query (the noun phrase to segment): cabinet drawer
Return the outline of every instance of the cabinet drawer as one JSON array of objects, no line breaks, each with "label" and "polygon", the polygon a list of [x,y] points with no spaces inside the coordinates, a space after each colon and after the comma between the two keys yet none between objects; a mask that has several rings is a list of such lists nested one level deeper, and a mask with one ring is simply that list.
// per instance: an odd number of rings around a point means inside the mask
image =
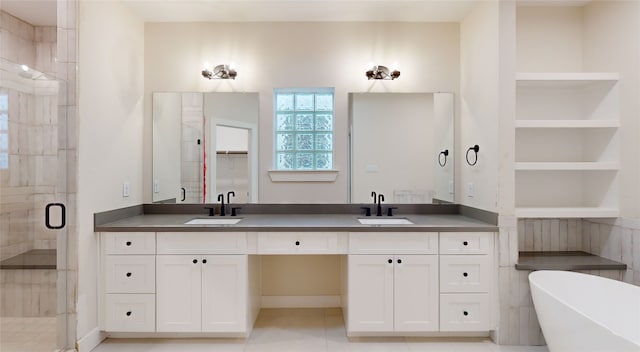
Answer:
[{"label": "cabinet drawer", "polygon": [[118,232],[116,233],[102,233],[103,243],[106,254],[155,254],[156,246],[155,237],[155,233],[123,232]]},{"label": "cabinet drawer", "polygon": [[440,294],[440,331],[486,331],[491,329],[489,304],[490,302],[488,294]]},{"label": "cabinet drawer", "polygon": [[338,233],[332,232],[260,232],[257,237],[257,254],[332,254],[347,252],[343,249],[339,250],[338,241]]},{"label": "cabinet drawer", "polygon": [[155,256],[149,255],[107,255],[105,261],[105,274],[106,278],[105,289],[106,293],[155,293]]},{"label": "cabinet drawer", "polygon": [[105,313],[106,317],[105,324],[105,330],[112,332],[155,332],[155,295],[151,294],[106,294],[106,300]]},{"label": "cabinet drawer", "polygon": [[489,254],[492,252],[494,232],[446,232],[440,234],[440,254]]},{"label": "cabinet drawer", "polygon": [[349,234],[349,254],[438,254],[438,232],[397,232],[393,233],[383,232],[353,232]]},{"label": "cabinet drawer", "polygon": [[487,255],[440,255],[440,292],[488,292],[492,281],[491,278],[492,273],[491,266],[491,257]]},{"label": "cabinet drawer", "polygon": [[246,232],[162,232],[157,234],[157,240],[158,254],[245,254],[247,245]]}]

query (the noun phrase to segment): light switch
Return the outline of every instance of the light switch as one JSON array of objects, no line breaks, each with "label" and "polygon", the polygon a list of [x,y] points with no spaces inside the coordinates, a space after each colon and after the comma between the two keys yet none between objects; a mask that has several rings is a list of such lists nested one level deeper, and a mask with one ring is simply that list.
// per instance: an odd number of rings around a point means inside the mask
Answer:
[{"label": "light switch", "polygon": [[474,197],[475,193],[475,187],[473,183],[474,182],[470,182],[468,183],[467,184],[467,196],[470,197]]},{"label": "light switch", "polygon": [[448,184],[448,190],[449,194],[454,194],[454,183],[451,179]]},{"label": "light switch", "polygon": [[154,178],[153,185],[153,192],[155,193],[159,193],[160,188],[159,184],[159,180],[155,179]]},{"label": "light switch", "polygon": [[123,184],[122,193],[123,197],[129,197],[130,195],[130,183],[128,182],[124,182]]}]

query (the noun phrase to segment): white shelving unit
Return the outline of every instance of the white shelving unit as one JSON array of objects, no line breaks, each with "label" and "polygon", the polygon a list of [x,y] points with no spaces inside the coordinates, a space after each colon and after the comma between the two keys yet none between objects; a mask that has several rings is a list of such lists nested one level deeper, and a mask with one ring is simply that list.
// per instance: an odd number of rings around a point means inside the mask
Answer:
[{"label": "white shelving unit", "polygon": [[519,73],[516,77],[516,182],[516,216],[541,218],[576,217],[615,217],[619,216],[618,203],[619,141],[618,130],[620,126],[617,82],[620,76],[616,73],[598,72],[594,73],[563,72],[559,73]]}]

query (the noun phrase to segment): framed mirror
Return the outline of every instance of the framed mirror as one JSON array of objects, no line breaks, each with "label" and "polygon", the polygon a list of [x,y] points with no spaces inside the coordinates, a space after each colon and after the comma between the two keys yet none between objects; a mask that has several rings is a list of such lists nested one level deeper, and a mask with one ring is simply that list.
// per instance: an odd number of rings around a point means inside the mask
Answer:
[{"label": "framed mirror", "polygon": [[371,191],[385,195],[385,201],[391,203],[454,203],[454,93],[349,93],[350,155],[350,181],[349,198],[352,203],[372,203]]},{"label": "framed mirror", "polygon": [[153,203],[215,203],[218,194],[233,191],[236,196],[232,200],[239,203],[257,202],[258,188],[257,174],[258,156],[258,136],[259,102],[257,93],[215,93],[175,92],[153,92],[153,176]]}]

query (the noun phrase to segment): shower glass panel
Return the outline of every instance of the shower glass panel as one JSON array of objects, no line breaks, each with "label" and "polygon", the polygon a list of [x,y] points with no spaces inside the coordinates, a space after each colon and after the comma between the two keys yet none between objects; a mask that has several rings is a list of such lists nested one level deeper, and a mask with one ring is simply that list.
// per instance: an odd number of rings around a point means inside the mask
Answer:
[{"label": "shower glass panel", "polygon": [[66,207],[68,200],[68,143],[66,97],[66,82],[51,76],[4,59],[0,59],[0,298],[0,351],[52,351],[69,347],[67,339],[67,305],[69,293],[67,287],[67,257],[68,253]]}]

